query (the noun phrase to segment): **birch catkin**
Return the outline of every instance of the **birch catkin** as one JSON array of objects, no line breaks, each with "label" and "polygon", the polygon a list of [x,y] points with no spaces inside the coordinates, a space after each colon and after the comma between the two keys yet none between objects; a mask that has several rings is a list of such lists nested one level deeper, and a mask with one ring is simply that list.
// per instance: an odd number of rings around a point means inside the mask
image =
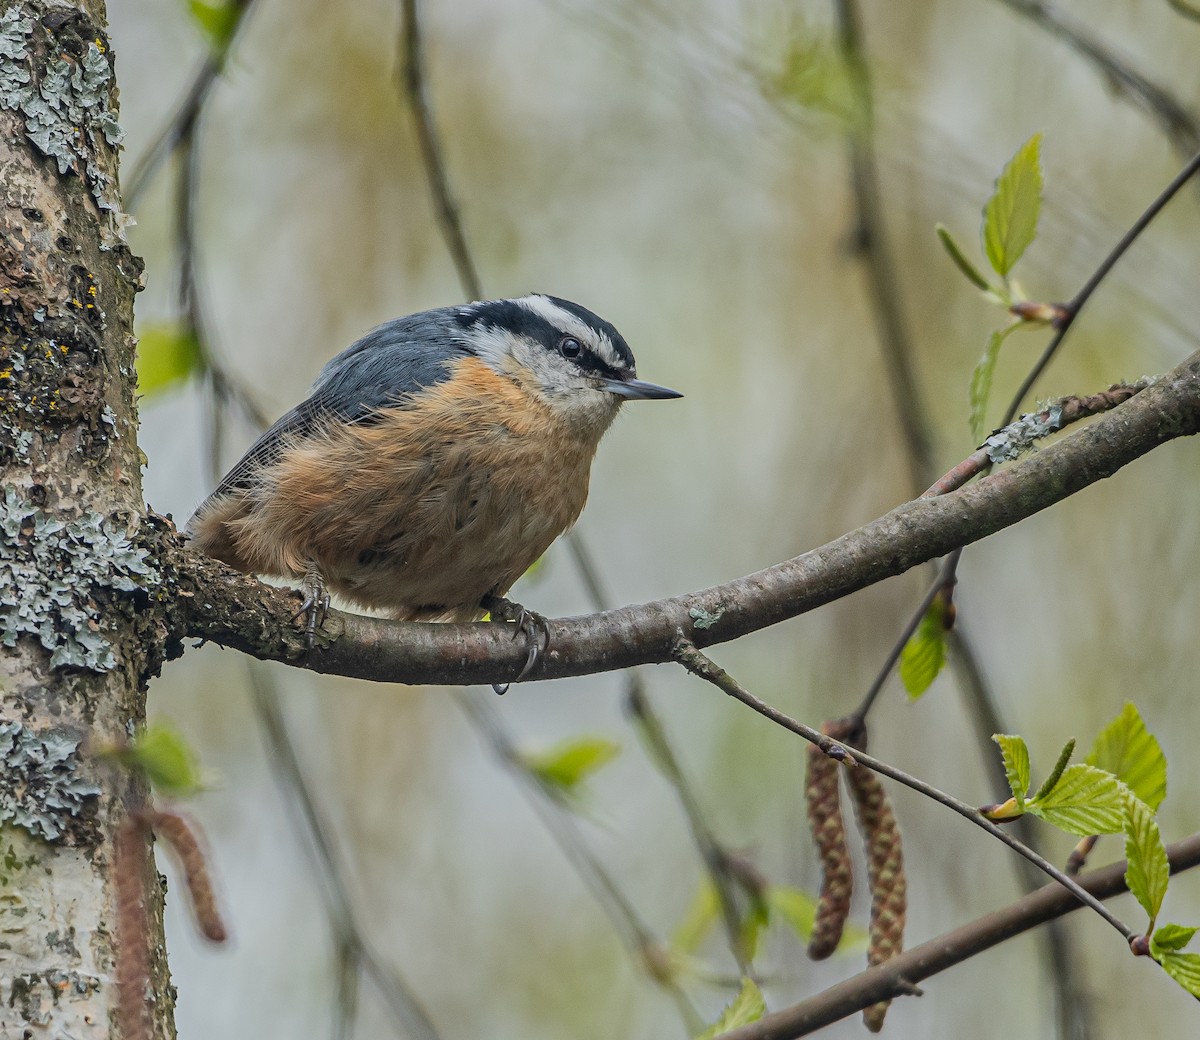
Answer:
[{"label": "birch catkin", "polygon": [[[853,886],[852,865],[841,808],[838,775],[839,764],[815,744],[808,747],[806,789],[807,817],[822,867],[822,882],[808,952],[812,959],[819,960],[830,956],[839,944],[849,912]],[[838,721],[822,725],[822,731],[836,739],[841,739]]]},{"label": "birch catkin", "polygon": [[[889,800],[878,775],[860,766],[846,772],[865,842],[872,901],[869,929],[868,962],[872,966],[886,962],[902,951],[907,902],[900,831]],[[863,1010],[864,1022],[872,1032],[880,1031],[890,1001],[881,1001]]]}]

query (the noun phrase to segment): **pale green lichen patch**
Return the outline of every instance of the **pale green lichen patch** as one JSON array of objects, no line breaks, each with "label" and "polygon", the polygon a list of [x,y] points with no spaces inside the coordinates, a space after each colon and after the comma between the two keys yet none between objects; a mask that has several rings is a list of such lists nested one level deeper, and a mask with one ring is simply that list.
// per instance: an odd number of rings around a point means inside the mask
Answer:
[{"label": "pale green lichen patch", "polygon": [[117,662],[110,642],[104,633],[101,603],[111,600],[113,593],[128,593],[158,580],[158,572],[150,562],[148,551],[134,544],[129,534],[117,520],[89,511],[77,519],[65,520],[21,499],[13,488],[7,488],[0,506],[0,643],[12,648],[22,634],[36,637],[50,654],[51,667],[74,666],[101,672],[111,670]]},{"label": "pale green lichen patch", "polygon": [[21,112],[25,119],[26,135],[44,154],[54,159],[61,175],[71,171],[84,176],[100,209],[119,210],[109,177],[96,162],[102,141],[114,148],[124,136],[111,105],[113,74],[110,61],[98,41],[89,41],[78,55],[52,47],[40,83],[35,82],[29,67],[34,22],[14,7],[0,17],[0,107]]},{"label": "pale green lichen patch", "polygon": [[80,816],[90,800],[100,795],[100,786],[80,775],[79,740],[69,734],[57,731],[37,733],[17,721],[0,722],[0,824],[12,823],[47,841],[57,841],[69,827],[69,820]]}]

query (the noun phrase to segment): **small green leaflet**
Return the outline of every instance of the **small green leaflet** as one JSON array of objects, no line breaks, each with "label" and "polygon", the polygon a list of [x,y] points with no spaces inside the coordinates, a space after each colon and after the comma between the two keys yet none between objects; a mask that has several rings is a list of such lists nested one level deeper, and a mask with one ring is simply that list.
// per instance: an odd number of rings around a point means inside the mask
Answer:
[{"label": "small green leaflet", "polygon": [[1043,185],[1040,157],[1041,133],[1034,135],[1018,150],[997,179],[994,193],[983,210],[982,241],[985,254],[996,272],[1005,279],[1036,236]]},{"label": "small green leaflet", "polygon": [[1042,798],[1031,800],[1026,803],[1026,811],[1067,832],[1080,836],[1122,832],[1125,825],[1127,790],[1113,775],[1088,765],[1076,764],[1066,768],[1052,790]]},{"label": "small green leaflet", "polygon": [[834,43],[797,19],[781,31],[773,33],[763,44],[775,48],[782,40],[782,53],[759,72],[759,82],[764,93],[773,100],[789,103],[809,112],[833,117],[845,123],[848,130],[860,129],[862,121],[859,102],[845,61]]},{"label": "small green leaflet", "polygon": [[1019,809],[1024,810],[1026,797],[1030,786],[1030,761],[1027,745],[1023,738],[1017,735],[994,734],[992,738],[999,746],[1002,754],[1005,771],[1011,791]]},{"label": "small green leaflet", "polygon": [[933,600],[917,628],[902,650],[899,668],[900,677],[911,701],[918,699],[929,687],[945,665],[946,655],[945,602],[939,594]]},{"label": "small green leaflet", "polygon": [[713,1040],[723,1034],[744,1025],[748,1025],[761,1019],[765,1012],[765,1002],[759,989],[751,979],[743,978],[740,992],[725,1009],[719,1019],[708,1029],[697,1037],[696,1040]]},{"label": "small green leaflet", "polygon": [[183,381],[202,370],[203,360],[196,338],[175,325],[153,325],[141,332],[137,348],[136,362],[139,392],[148,398],[179,382]]},{"label": "small green leaflet", "polygon": [[1153,928],[1167,890],[1170,874],[1168,857],[1152,810],[1137,797],[1129,797],[1127,807],[1128,817],[1125,828],[1125,851],[1127,862],[1126,879],[1129,889],[1146,912]]},{"label": "small green leaflet", "polygon": [[1166,796],[1167,764],[1159,742],[1148,731],[1136,707],[1128,701],[1114,720],[1100,732],[1086,760],[1089,764],[1112,773],[1125,784],[1155,813]]},{"label": "small green leaflet", "polygon": [[970,411],[969,420],[973,437],[977,443],[981,443],[988,431],[986,424],[986,413],[996,366],[1000,349],[1005,339],[1019,324],[1014,323],[1001,330],[994,331],[990,334],[986,350],[976,365],[971,378],[969,394]]},{"label": "small green leaflet", "polygon": [[227,48],[238,25],[242,10],[242,4],[231,0],[221,3],[210,3],[205,0],[188,0],[188,6],[194,21],[206,36],[212,50],[219,54]]},{"label": "small green leaflet", "polygon": [[1193,996],[1200,997],[1200,954],[1169,952],[1156,958],[1165,971],[1179,984]]},{"label": "small green leaflet", "polygon": [[612,741],[598,737],[581,737],[564,741],[543,752],[522,752],[519,757],[526,768],[546,784],[565,793],[575,791],[583,780],[617,756],[621,748]]},{"label": "small green leaflet", "polygon": [[772,911],[784,919],[802,940],[807,941],[811,938],[815,918],[816,902],[808,893],[793,887],[772,885],[766,889],[765,899]]},{"label": "small green leaflet", "polygon": [[995,292],[984,277],[967,257],[950,232],[943,224],[939,223],[935,228],[937,236],[947,253],[963,275],[976,287],[985,292]]},{"label": "small green leaflet", "polygon": [[1164,953],[1169,953],[1181,951],[1188,945],[1198,929],[1194,927],[1188,927],[1175,924],[1167,924],[1158,928],[1154,933],[1151,939],[1151,954],[1157,959]]},{"label": "small green leaflet", "polygon": [[696,952],[720,916],[720,905],[717,890],[710,878],[704,877],[682,921],[676,930],[671,940],[672,949],[685,954],[691,954]]},{"label": "small green leaflet", "polygon": [[161,794],[172,797],[183,797],[197,793],[205,786],[197,755],[180,734],[172,727],[163,723],[148,724],[128,747],[117,752],[117,759],[128,767],[141,770],[155,789]]},{"label": "small green leaflet", "polygon": [[752,900],[741,922],[739,939],[745,956],[748,961],[753,961],[757,955],[759,942],[763,933],[770,924],[770,908],[764,898],[757,898]]},{"label": "small green leaflet", "polygon": [[[766,890],[765,899],[773,918],[788,924],[804,943],[811,939],[817,902],[814,897],[801,889],[779,885],[769,885]],[[838,947],[839,951],[866,946],[868,935],[863,929],[847,924]]]}]

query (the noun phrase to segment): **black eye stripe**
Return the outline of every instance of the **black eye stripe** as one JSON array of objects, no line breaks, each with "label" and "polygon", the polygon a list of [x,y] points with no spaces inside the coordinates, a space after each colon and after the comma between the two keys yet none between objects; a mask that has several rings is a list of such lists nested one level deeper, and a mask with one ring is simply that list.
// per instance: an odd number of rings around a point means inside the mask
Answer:
[{"label": "black eye stripe", "polygon": [[614,378],[619,379],[628,375],[628,371],[614,367],[597,356],[585,346],[579,356],[568,359],[573,366],[585,373],[599,376],[605,378]]}]

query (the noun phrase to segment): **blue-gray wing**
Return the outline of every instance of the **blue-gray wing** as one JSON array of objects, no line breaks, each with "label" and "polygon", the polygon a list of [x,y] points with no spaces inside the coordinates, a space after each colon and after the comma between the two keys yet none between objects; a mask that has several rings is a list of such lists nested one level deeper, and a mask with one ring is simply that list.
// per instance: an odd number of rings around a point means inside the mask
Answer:
[{"label": "blue-gray wing", "polygon": [[311,395],[273,424],[226,475],[210,499],[250,484],[255,470],[276,458],[283,445],[313,434],[323,422],[331,418],[347,423],[370,423],[381,410],[399,405],[409,396],[449,377],[453,362],[471,353],[462,339],[463,329],[451,307],[398,318],[379,326],[326,363],[313,386]]}]

